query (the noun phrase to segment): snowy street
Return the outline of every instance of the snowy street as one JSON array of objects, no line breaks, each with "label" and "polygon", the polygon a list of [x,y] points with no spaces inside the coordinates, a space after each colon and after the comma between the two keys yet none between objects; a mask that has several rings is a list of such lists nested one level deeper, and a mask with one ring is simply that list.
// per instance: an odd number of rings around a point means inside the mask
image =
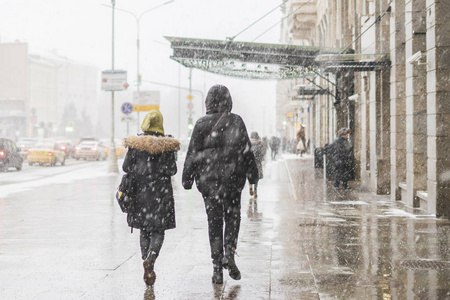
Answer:
[{"label": "snowy street", "polygon": [[241,281],[233,281],[225,271],[223,285],[211,284],[212,267],[209,250],[206,216],[202,199],[197,190],[186,191],[180,187],[183,157],[179,157],[179,170],[173,181],[176,206],[177,229],[167,231],[165,241],[155,267],[157,278],[154,288],[147,289],[142,279],[143,271],[139,247],[139,232],[130,233],[125,216],[121,211],[114,197],[115,188],[120,180],[120,175],[107,173],[108,162],[69,162],[65,167],[26,167],[20,172],[0,173],[0,294],[2,299],[296,299],[377,299],[389,297],[393,299],[446,299],[449,295],[449,221],[400,210],[383,198],[357,189],[349,191],[337,191],[327,185],[312,166],[311,156],[302,158],[286,155],[275,162],[267,161],[265,168],[265,178],[261,181],[258,200],[250,198],[247,186],[242,193],[241,227],[236,260],[242,274]]}]

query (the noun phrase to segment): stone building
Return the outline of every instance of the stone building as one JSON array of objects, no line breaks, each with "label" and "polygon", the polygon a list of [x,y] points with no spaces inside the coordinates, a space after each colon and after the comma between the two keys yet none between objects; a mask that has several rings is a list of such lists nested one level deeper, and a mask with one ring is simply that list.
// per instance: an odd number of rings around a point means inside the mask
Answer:
[{"label": "stone building", "polygon": [[[285,3],[281,43],[334,48],[338,50],[338,55],[319,55],[315,60],[322,63],[320,69],[312,76],[307,79],[327,93],[314,95],[309,112],[312,148],[317,148],[333,141],[339,128],[350,127],[356,162],[356,178],[361,185],[378,194],[390,194],[392,201],[402,201],[408,206],[422,209],[439,217],[450,217],[450,142],[449,137],[450,121],[450,23],[448,17],[450,10],[450,1],[430,0],[290,0]],[[291,99],[279,92],[277,108],[285,107]],[[277,110],[277,123],[286,122],[286,111]],[[295,86],[299,82],[291,81],[291,83],[280,82],[279,91],[287,85]]]}]

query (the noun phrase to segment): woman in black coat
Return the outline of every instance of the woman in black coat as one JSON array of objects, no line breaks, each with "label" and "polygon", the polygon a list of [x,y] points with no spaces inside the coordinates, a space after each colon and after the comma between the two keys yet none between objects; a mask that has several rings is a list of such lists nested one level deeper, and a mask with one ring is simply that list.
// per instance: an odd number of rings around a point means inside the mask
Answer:
[{"label": "woman in black coat", "polygon": [[214,271],[212,279],[213,283],[223,283],[223,273],[222,268],[227,268],[231,277],[236,280],[241,279],[241,274],[235,263],[234,254],[236,249],[240,225],[241,193],[247,178],[252,185],[258,182],[258,172],[247,131],[242,118],[238,115],[231,113],[232,101],[229,91],[225,86],[217,85],[211,87],[206,98],[206,115],[197,121],[193,130],[183,170],[182,182],[185,189],[191,189],[194,181],[203,197],[208,218],[208,226],[212,260],[213,260]]},{"label": "woman in black coat", "polygon": [[343,128],[338,131],[338,136],[334,142],[330,145],[329,150],[335,178],[335,182],[334,186],[339,189],[340,187],[340,182],[342,182],[343,189],[349,189],[348,185],[348,181],[352,179],[353,175],[353,153],[351,144],[348,140],[350,131],[348,128]]},{"label": "woman in black coat", "polygon": [[163,119],[159,111],[154,110],[147,114],[141,126],[144,134],[136,136],[130,136],[125,139],[125,145],[128,149],[123,165],[123,171],[132,176],[135,196],[127,216],[128,225],[133,228],[140,229],[140,247],[145,271],[144,280],[147,285],[153,285],[156,277],[153,269],[155,261],[158,256],[163,243],[165,230],[175,228],[175,213],[173,192],[171,178],[177,172],[176,159],[176,152],[180,147],[180,143],[175,139],[168,136],[164,136]]},{"label": "woman in black coat", "polygon": [[[264,159],[265,149],[264,150],[264,145],[257,132],[252,132],[250,136],[251,146],[252,144],[252,150],[254,154],[256,163],[257,165],[259,175],[259,179],[263,179],[263,168],[262,163]],[[257,188],[258,188],[258,184],[253,184],[255,185],[250,184],[249,187],[250,191],[250,195],[255,197],[254,198],[256,199],[258,195]]]}]

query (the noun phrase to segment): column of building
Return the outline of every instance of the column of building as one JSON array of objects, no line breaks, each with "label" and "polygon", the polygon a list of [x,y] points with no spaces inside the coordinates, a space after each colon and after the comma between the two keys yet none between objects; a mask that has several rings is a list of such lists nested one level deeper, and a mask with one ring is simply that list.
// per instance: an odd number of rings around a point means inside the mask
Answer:
[{"label": "column of building", "polygon": [[[382,87],[384,82],[382,74],[380,70],[369,72],[368,77],[370,89],[369,92],[368,107],[369,128],[368,126],[369,134],[369,143],[370,151],[369,155],[370,167],[370,186],[372,190],[377,193],[381,193],[381,182],[383,179],[381,175],[383,172],[384,165],[382,159],[382,148],[381,135],[382,131],[383,101]],[[377,22],[374,27],[375,29],[373,33],[373,39],[375,46],[375,52],[380,53],[381,45],[384,41],[381,38],[381,26],[380,22]],[[381,0],[377,0],[375,3],[375,12],[374,19],[381,14],[380,4]]]},{"label": "column of building", "polygon": [[[377,176],[377,183],[375,191],[379,194],[387,194],[390,190],[390,103],[390,68],[383,68],[377,72],[377,84],[376,88],[377,92],[376,101],[379,101],[376,106],[377,111],[376,142],[376,153],[377,173],[372,175]],[[381,54],[389,53],[390,49],[390,22],[391,20],[389,15],[385,15],[376,25],[376,53]],[[377,6],[376,15],[382,15],[390,5],[389,0],[379,0],[375,2]]]},{"label": "column of building", "polygon": [[428,0],[426,10],[426,27],[427,31],[426,52],[428,65],[427,70],[427,75],[428,81],[427,90],[428,138],[428,180],[427,185],[428,197],[428,211],[431,213],[436,213],[437,216],[450,217],[450,159],[449,130],[450,122],[450,103],[449,99],[450,93],[450,61],[449,57],[450,49],[450,23],[448,20],[448,15],[450,11],[450,1],[434,0]]},{"label": "column of building", "polygon": [[390,90],[391,106],[391,190],[391,200],[401,200],[401,195],[399,187],[399,183],[406,182],[406,144],[405,121],[406,108],[405,99],[405,27],[404,28],[405,14],[404,10],[405,4],[405,0],[395,0],[391,5],[392,9],[391,16],[390,32],[391,36],[390,48],[391,70]]},{"label": "column of building", "polygon": [[[426,66],[419,64],[415,62],[407,62],[405,67],[406,75],[406,193],[402,193],[402,199],[409,206],[419,206],[416,195],[418,190],[422,190],[426,188],[427,160],[427,145],[426,136],[427,132],[426,119]],[[405,0],[405,34],[406,38],[405,49],[405,57],[410,58],[417,52],[425,50],[425,1],[421,0]],[[404,195],[407,199],[403,199]]]}]

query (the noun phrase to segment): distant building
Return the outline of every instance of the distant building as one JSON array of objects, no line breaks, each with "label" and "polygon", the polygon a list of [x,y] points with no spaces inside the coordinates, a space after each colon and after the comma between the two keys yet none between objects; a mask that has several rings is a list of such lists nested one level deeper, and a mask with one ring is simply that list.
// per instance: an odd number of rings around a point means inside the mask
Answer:
[{"label": "distant building", "polygon": [[95,67],[76,62],[52,52],[29,53],[28,45],[24,43],[13,43],[9,44],[0,44],[0,96],[0,136],[16,139],[23,137],[36,137],[40,138],[65,136],[71,138],[76,137],[78,132],[83,131],[83,127],[89,126],[93,130],[97,115],[100,94],[99,81],[99,70]]}]

